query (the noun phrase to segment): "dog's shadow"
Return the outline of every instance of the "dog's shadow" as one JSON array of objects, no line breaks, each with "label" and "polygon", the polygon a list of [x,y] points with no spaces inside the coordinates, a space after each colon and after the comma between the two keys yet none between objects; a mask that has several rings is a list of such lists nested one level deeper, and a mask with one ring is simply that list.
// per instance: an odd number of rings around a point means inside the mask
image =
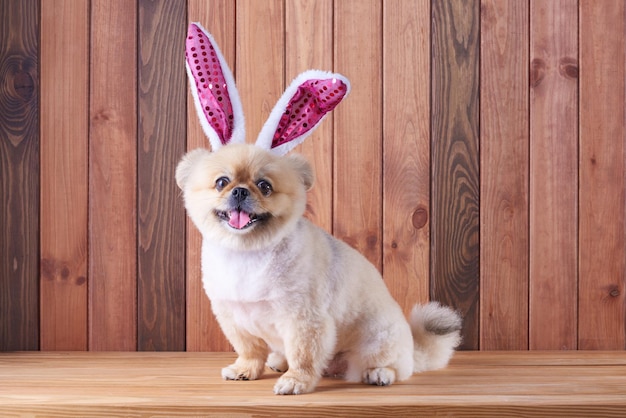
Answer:
[{"label": "dog's shadow", "polygon": [[[342,376],[323,376],[315,389],[312,393],[335,392],[350,390],[350,391],[359,390],[373,386],[365,384],[345,381]],[[262,376],[257,379],[257,381],[269,381],[276,382],[284,373],[268,370]]]}]

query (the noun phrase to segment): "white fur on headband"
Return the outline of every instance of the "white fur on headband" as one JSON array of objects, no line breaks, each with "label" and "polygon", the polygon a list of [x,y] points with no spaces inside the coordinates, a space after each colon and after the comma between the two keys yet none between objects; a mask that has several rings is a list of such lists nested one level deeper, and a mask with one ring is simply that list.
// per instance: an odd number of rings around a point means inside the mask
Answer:
[{"label": "white fur on headband", "polygon": [[[287,88],[276,104],[259,134],[256,143],[259,147],[270,150],[277,155],[284,155],[301,143],[314,131],[317,126],[326,116],[350,91],[350,84],[347,78],[340,74],[317,70],[309,70],[302,73],[295,78]],[[292,100],[297,94],[301,86],[310,81],[317,81],[330,81],[334,84],[338,83],[343,84],[342,88],[341,96],[334,100],[337,101],[328,109],[323,111],[321,118],[308,127],[303,134],[278,145],[274,144],[274,136],[279,128],[279,124],[281,120]]]},{"label": "white fur on headband", "polygon": [[[245,121],[242,106],[232,73],[217,44],[211,34],[198,22],[190,24],[188,39],[194,26],[201,30],[211,44],[217,57],[230,99],[229,103],[232,107],[233,117],[233,128],[231,138],[223,138],[213,129],[208,120],[199,98],[197,85],[200,81],[195,79],[189,63],[189,59],[186,60],[186,69],[190,83],[190,87],[196,109],[200,123],[204,131],[207,136],[214,151],[228,143],[241,143],[245,142]],[[227,102],[222,105],[226,106]]]}]

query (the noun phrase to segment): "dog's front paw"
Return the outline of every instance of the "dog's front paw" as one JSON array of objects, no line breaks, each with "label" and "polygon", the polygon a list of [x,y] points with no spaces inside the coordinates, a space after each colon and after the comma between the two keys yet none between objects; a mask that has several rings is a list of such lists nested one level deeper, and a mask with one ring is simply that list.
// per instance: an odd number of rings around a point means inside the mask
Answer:
[{"label": "dog's front paw", "polygon": [[240,373],[237,367],[233,364],[229,366],[222,369],[221,374],[224,380],[249,380],[246,374],[244,373]]},{"label": "dog's front paw", "polygon": [[222,369],[221,374],[225,380],[255,380],[262,375],[263,367],[263,363],[255,360],[243,360],[240,358],[234,363]]},{"label": "dog's front paw", "polygon": [[315,388],[317,379],[314,379],[306,377],[296,377],[287,373],[277,381],[274,387],[274,393],[280,395],[294,395],[312,392]]},{"label": "dog's front paw", "polygon": [[390,385],[395,382],[396,375],[395,370],[388,368],[374,368],[370,369],[366,369],[363,374],[363,382],[369,384],[381,386],[385,386]]}]

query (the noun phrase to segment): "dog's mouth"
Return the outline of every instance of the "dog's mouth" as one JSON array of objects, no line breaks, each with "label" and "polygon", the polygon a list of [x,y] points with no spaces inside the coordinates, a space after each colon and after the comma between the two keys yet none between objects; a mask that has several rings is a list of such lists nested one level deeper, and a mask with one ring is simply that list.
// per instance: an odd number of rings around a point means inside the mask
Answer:
[{"label": "dog's mouth", "polygon": [[226,211],[215,211],[216,216],[227,223],[232,228],[238,230],[243,230],[249,228],[259,222],[267,220],[270,216],[269,214],[259,214],[251,213],[238,209],[233,209]]}]

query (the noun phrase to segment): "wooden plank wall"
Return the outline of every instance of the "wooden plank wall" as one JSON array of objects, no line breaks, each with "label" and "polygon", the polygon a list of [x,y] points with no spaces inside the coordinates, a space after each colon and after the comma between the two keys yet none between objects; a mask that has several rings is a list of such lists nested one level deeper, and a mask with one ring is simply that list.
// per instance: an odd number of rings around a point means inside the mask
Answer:
[{"label": "wooden plank wall", "polygon": [[175,0],[0,0],[0,350],[228,350],[202,289],[199,268],[199,235],[186,218],[173,177],[175,166],[185,150],[207,145],[190,102],[184,71],[184,40],[188,21],[199,21],[213,33],[236,75],[250,134],[258,131],[288,82],[303,69],[318,68],[343,72],[352,82],[352,94],[299,150],[311,159],[317,172],[317,185],[310,194],[308,217],[361,251],[381,270],[390,289],[406,311],[415,303],[435,299],[459,309],[465,317],[463,348],[492,350],[559,349],[626,349],[625,140],[626,12],[623,0],[474,0]]},{"label": "wooden plank wall", "polygon": [[40,117],[38,110],[40,102],[39,63],[39,3],[35,0],[21,2],[2,0],[0,4],[0,14],[2,21],[0,28],[0,116],[0,318],[0,348],[9,350],[22,349],[36,349],[39,344],[39,269],[38,250],[39,240],[38,219],[40,207],[39,186],[39,129]]}]

